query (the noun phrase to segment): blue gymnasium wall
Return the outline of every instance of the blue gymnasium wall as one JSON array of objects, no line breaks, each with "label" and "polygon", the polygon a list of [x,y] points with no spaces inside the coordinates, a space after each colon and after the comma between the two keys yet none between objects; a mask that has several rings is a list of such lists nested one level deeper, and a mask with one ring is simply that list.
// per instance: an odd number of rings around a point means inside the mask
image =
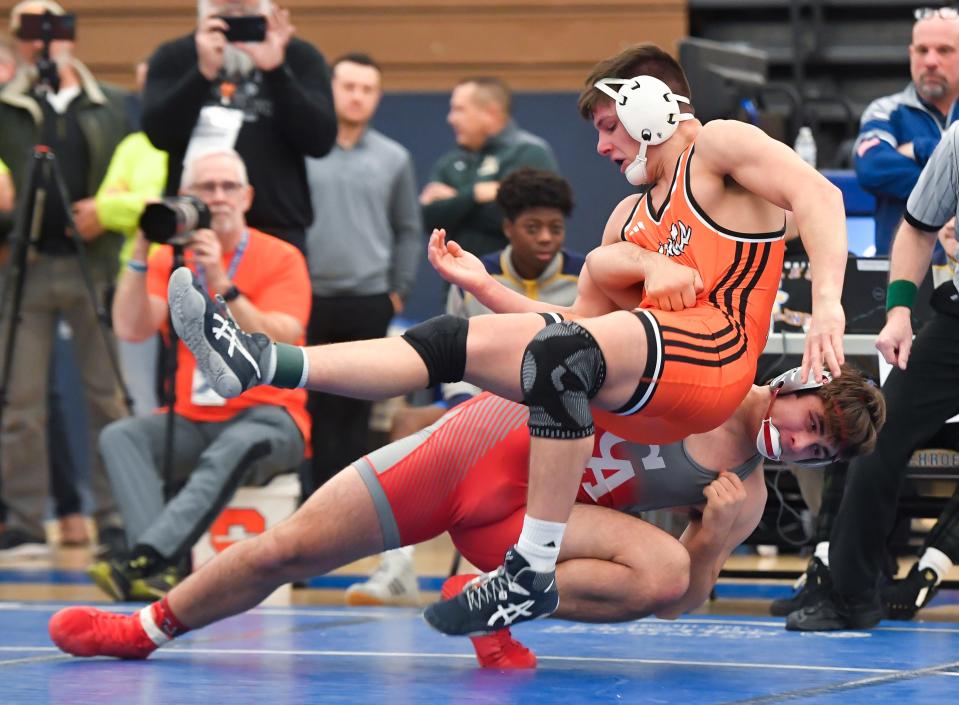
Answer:
[{"label": "blue gymnasium wall", "polygon": [[[576,205],[567,227],[567,247],[584,253],[598,245],[608,216],[616,204],[629,193],[631,188],[612,163],[595,154],[596,134],[591,124],[580,117],[576,108],[577,93],[515,94],[513,114],[520,126],[537,134],[549,142],[553,149],[563,175],[572,185]],[[448,93],[385,94],[374,121],[376,128],[404,145],[413,155],[419,188],[427,182],[431,166],[444,153],[454,147],[452,131],[446,122],[449,100]],[[442,282],[424,257],[418,275],[417,284],[408,301],[404,317],[422,319],[442,312]]]}]

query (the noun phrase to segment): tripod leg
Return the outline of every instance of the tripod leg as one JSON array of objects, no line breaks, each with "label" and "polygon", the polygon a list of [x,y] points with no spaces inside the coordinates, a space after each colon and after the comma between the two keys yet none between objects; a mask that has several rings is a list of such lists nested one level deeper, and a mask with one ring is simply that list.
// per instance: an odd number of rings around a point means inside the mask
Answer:
[{"label": "tripod leg", "polygon": [[[17,338],[17,329],[20,319],[27,268],[29,246],[38,236],[45,195],[37,189],[40,182],[42,153],[35,151],[29,164],[23,188],[18,196],[15,221],[18,225],[10,238],[11,253],[3,274],[2,294],[0,298],[0,332],[5,330],[4,345],[0,370],[0,433],[4,427],[3,418],[7,403]],[[3,469],[0,461],[0,478]]]},{"label": "tripod leg", "polygon": [[86,259],[85,245],[77,230],[69,205],[70,199],[60,167],[51,151],[47,156],[54,187],[57,188],[64,206],[67,228],[76,247],[76,257],[86,291],[99,323],[99,328],[111,368],[117,384],[122,393],[128,413],[132,413],[132,402],[121,373],[116,347],[113,343],[113,338],[108,325],[109,318],[104,306],[103,297],[99,297],[95,288]]}]

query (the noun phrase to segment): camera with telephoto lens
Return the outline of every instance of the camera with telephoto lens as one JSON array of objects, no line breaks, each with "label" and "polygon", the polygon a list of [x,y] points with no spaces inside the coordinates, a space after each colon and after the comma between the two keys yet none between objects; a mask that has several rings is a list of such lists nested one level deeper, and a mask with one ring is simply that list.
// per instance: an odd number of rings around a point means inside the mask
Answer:
[{"label": "camera with telephoto lens", "polygon": [[147,205],[140,218],[139,225],[147,240],[160,244],[181,245],[188,244],[196,230],[211,227],[211,214],[207,205],[201,200],[193,196],[178,196],[166,198],[161,201]]}]

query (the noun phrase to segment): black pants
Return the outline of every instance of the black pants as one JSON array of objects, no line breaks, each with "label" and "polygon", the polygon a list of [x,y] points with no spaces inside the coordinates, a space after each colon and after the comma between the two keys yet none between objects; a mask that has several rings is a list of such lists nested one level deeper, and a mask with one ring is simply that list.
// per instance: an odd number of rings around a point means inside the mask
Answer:
[{"label": "black pants", "polygon": [[835,518],[840,508],[849,464],[845,461],[840,461],[828,466],[824,470],[822,500],[817,520],[813,543],[829,542]]},{"label": "black pants", "polygon": [[959,413],[959,319],[936,312],[915,338],[906,371],[894,367],[882,389],[887,403],[887,420],[878,437],[877,447],[872,454],[854,459],[850,465],[843,499],[833,525],[830,543],[830,569],[837,593],[848,596],[860,595],[876,589],[883,562],[883,549],[895,522],[898,502],[909,459],[914,450],[935,434],[947,419]]},{"label": "black pants", "polygon": [[[56,372],[56,355],[61,354],[65,346],[54,353],[49,372],[48,413],[47,431],[48,435],[48,454],[50,466],[50,491],[54,499],[56,517],[60,518],[72,514],[80,513],[82,509],[81,497],[79,493],[79,471],[68,431],[68,420],[63,407],[64,403],[60,391],[60,382]],[[0,522],[6,519],[6,509],[0,499]]]},{"label": "black pants", "polygon": [[[317,392],[309,392],[308,406],[312,420],[312,467],[308,477],[301,478],[304,498],[344,467],[368,452],[367,442],[372,402]],[[394,312],[390,297],[386,293],[366,296],[314,297],[308,332],[308,343],[312,345],[344,342],[384,337]]]}]

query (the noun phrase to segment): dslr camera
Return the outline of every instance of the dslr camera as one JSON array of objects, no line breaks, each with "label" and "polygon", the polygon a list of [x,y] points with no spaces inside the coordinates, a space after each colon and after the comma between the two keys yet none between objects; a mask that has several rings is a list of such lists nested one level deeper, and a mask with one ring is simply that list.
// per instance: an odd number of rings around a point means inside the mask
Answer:
[{"label": "dslr camera", "polygon": [[211,212],[203,201],[193,196],[177,196],[165,198],[161,201],[147,205],[140,218],[139,225],[147,240],[156,243],[182,246],[188,244],[197,230],[211,227]]}]

